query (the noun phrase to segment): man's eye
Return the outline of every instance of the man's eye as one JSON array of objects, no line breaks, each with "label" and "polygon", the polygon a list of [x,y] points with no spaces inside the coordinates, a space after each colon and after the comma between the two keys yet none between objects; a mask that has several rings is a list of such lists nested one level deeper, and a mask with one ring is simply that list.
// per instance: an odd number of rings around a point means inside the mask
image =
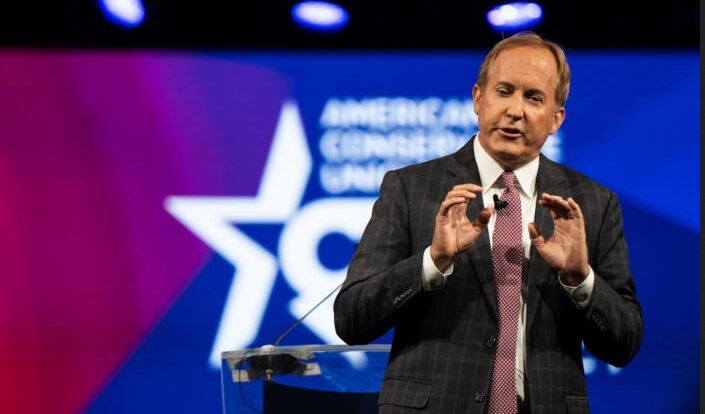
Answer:
[{"label": "man's eye", "polygon": [[528,98],[533,102],[539,103],[543,102],[543,98],[537,95],[532,95]]},{"label": "man's eye", "polygon": [[501,88],[497,90],[498,93],[502,95],[509,95],[511,93],[508,89],[502,88]]}]

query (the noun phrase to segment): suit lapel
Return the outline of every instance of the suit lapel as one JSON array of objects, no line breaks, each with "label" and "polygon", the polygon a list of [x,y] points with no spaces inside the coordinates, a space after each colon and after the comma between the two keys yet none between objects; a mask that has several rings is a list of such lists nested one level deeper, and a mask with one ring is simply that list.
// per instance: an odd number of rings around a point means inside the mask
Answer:
[{"label": "suit lapel", "polygon": [[[496,289],[488,231],[484,231],[473,247],[466,252],[469,256],[471,265],[481,287],[486,300],[493,311],[494,318],[498,323]],[[451,157],[447,170],[453,177],[454,185],[465,183],[472,183],[482,185],[473,150],[473,138]],[[467,215],[470,220],[474,219],[485,206],[481,195],[468,204]]]},{"label": "suit lapel", "polygon": [[[543,236],[547,239],[553,234],[554,226],[550,210],[537,204],[542,193],[547,193],[565,198],[569,196],[569,187],[564,174],[556,164],[541,155],[536,185],[537,199],[534,222]],[[527,321],[526,331],[528,336],[542,297],[547,286],[554,274],[552,270],[540,255],[532,244],[528,270],[528,278]]]}]

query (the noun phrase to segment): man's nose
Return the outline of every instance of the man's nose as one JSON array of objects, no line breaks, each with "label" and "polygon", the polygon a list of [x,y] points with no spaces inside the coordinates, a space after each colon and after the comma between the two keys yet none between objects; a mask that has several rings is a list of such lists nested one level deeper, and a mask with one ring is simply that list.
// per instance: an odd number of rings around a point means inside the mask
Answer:
[{"label": "man's nose", "polygon": [[507,111],[506,112],[509,117],[516,121],[523,118],[524,112],[524,100],[522,96],[515,94],[508,103]]}]

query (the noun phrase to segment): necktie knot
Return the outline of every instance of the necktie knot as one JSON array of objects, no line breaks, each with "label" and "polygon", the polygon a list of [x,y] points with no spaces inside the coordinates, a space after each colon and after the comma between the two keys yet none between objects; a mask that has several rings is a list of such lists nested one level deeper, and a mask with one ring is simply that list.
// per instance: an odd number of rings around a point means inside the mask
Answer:
[{"label": "necktie knot", "polygon": [[516,176],[515,175],[513,171],[504,171],[501,175],[501,179],[504,185],[508,191],[515,189]]}]

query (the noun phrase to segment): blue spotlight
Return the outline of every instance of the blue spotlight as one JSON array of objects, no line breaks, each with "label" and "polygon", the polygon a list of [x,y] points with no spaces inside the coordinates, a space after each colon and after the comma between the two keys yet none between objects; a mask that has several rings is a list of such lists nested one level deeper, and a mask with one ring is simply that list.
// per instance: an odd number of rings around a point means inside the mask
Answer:
[{"label": "blue spotlight", "polygon": [[297,25],[305,29],[313,31],[330,32],[338,31],[344,28],[348,22],[349,18],[348,12],[339,5],[322,1],[304,1],[297,4],[292,8],[291,13],[292,18]]},{"label": "blue spotlight", "polygon": [[143,22],[145,13],[141,0],[99,0],[99,4],[104,15],[109,21],[126,28],[133,28],[139,25]]},{"label": "blue spotlight", "polygon": [[487,20],[492,28],[497,31],[516,31],[524,29],[528,29],[536,25],[541,21],[542,15],[542,9],[538,4],[529,2],[514,2],[495,7],[487,13]]}]

